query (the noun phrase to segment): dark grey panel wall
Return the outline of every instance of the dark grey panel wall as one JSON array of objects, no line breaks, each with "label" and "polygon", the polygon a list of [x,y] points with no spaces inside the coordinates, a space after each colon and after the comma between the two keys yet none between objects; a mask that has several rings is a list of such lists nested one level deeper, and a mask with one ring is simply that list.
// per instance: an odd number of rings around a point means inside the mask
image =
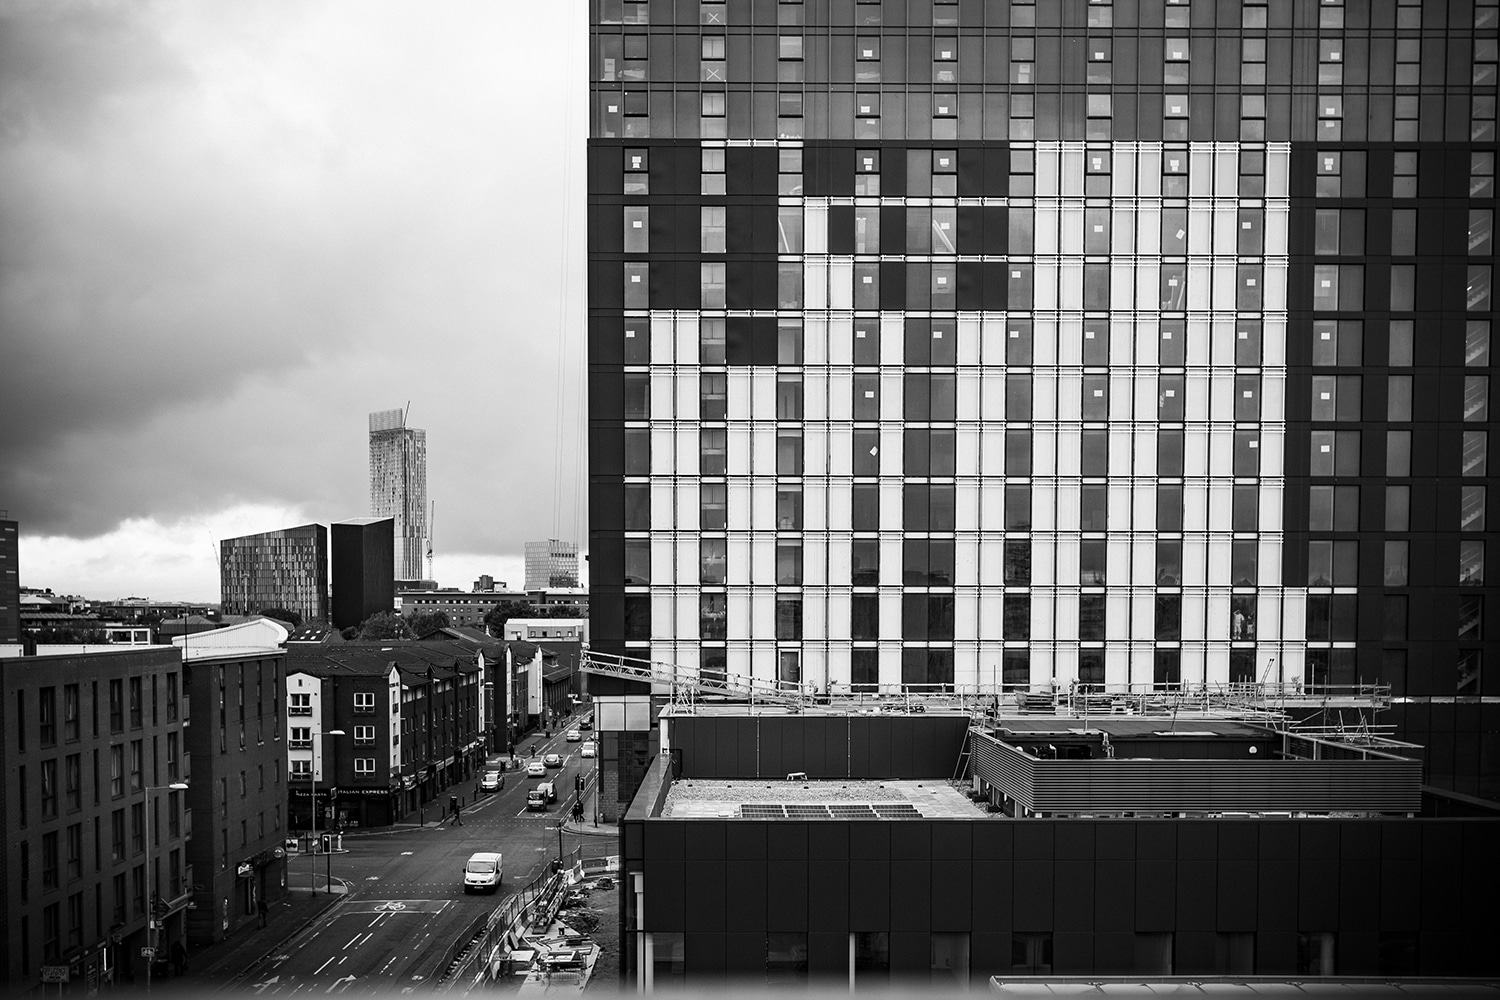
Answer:
[{"label": "dark grey panel wall", "polygon": [[1134,970],[1136,934],[1172,932],[1177,974],[1212,974],[1224,933],[1254,933],[1256,974],[1295,974],[1299,934],[1334,932],[1339,975],[1380,975],[1382,942],[1416,942],[1416,964],[1407,974],[1500,974],[1500,953],[1492,947],[1500,922],[1491,903],[1500,885],[1493,847],[1500,835],[1497,820],[1029,820],[845,822],[777,822],[650,819],[626,822],[626,869],[644,873],[648,931],[685,934],[688,979],[763,974],[767,932],[797,931],[842,936],[853,930],[890,933],[892,974],[926,974],[931,933],[969,932],[974,978],[1009,970],[1013,934],[1051,934],[1055,975],[1124,974]]},{"label": "dark grey panel wall", "polygon": [[968,716],[925,714],[921,715],[798,717],[767,715],[750,717],[680,716],[668,719],[670,747],[682,751],[684,777],[719,778],[782,778],[788,772],[803,771],[811,778],[917,778],[952,775],[968,725]]}]

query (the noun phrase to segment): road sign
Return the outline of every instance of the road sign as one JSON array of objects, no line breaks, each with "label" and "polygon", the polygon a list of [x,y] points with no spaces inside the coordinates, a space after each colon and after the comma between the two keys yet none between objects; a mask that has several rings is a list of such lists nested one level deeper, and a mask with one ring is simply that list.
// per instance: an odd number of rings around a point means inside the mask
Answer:
[{"label": "road sign", "polygon": [[69,982],[69,967],[65,965],[44,965],[40,967],[41,981],[45,983],[62,983]]},{"label": "road sign", "polygon": [[142,947],[140,951],[141,956],[148,959],[154,958],[155,952],[155,948],[147,946],[148,947]]}]

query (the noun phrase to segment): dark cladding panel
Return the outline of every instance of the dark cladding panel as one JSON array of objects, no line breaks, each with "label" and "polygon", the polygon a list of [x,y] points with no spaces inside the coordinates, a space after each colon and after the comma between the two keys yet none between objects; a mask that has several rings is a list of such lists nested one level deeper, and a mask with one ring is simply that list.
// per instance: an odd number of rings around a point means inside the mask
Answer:
[{"label": "dark cladding panel", "polygon": [[804,853],[804,860],[777,860],[773,857],[769,864],[769,870],[775,871],[775,877],[769,881],[766,890],[766,928],[772,931],[809,931],[808,914],[808,888],[809,866]]},{"label": "dark cladding panel", "polygon": [[1013,925],[1017,930],[1044,931],[1053,929],[1053,902],[1054,862],[1041,860],[1023,861],[1018,859],[1013,870],[1013,882],[1012,911]]},{"label": "dark cladding panel", "polygon": [[1139,931],[1163,932],[1173,930],[1176,924],[1177,866],[1175,862],[1141,860],[1137,864],[1135,928]]},{"label": "dark cladding panel", "polygon": [[[644,867],[645,884],[650,887],[650,919],[653,929],[669,932],[681,932],[686,929],[686,905],[688,890],[683,863],[654,860],[648,857]],[[648,853],[652,838],[648,833]]]},{"label": "dark cladding panel", "polygon": [[930,866],[931,929],[935,932],[945,931],[958,932],[969,931],[973,925],[973,896],[978,891],[988,891],[975,885],[973,861],[967,860],[941,860],[941,855],[934,851],[934,858]]},{"label": "dark cladding panel", "polygon": [[1294,931],[1298,929],[1298,866],[1296,862],[1265,860],[1259,866],[1259,878],[1258,883],[1260,904],[1258,914],[1258,931]]},{"label": "dark cladding panel", "polygon": [[1060,860],[1055,863],[1054,872],[1053,901],[1054,925],[1058,931],[1092,931],[1095,924],[1095,873],[1093,860]]},{"label": "dark cladding panel", "polygon": [[1180,860],[1177,867],[1177,910],[1174,925],[1181,928],[1192,927],[1212,927],[1216,919],[1217,905],[1217,867],[1214,861],[1194,860]]},{"label": "dark cladding panel", "polygon": [[718,860],[726,858],[726,840],[728,823],[719,821],[705,820],[697,820],[685,826],[684,857],[690,861],[703,860]]},{"label": "dark cladding panel", "polygon": [[758,759],[755,773],[762,778],[783,779],[787,771],[783,755],[784,720],[773,717],[759,717],[758,722],[759,726]]},{"label": "dark cladding panel", "polygon": [[888,860],[874,861],[864,861],[852,860],[849,864],[849,925],[851,931],[886,931],[890,930],[891,890],[891,865]]},{"label": "dark cladding panel", "polygon": [[727,866],[726,891],[728,900],[733,901],[726,909],[726,926],[731,932],[764,933],[768,927],[767,898],[768,894],[767,865],[764,861],[743,860]]},{"label": "dark cladding panel", "polygon": [[[848,863],[843,859],[815,859],[809,861],[807,890],[808,896],[808,927],[819,930],[847,932],[849,925],[849,898],[850,888]],[[813,824],[814,828],[841,825],[829,823]]]},{"label": "dark cladding panel", "polygon": [[1135,923],[1135,894],[1136,867],[1131,861],[1095,861],[1094,884],[1101,888],[1095,895],[1094,926],[1101,931],[1124,931],[1133,930]]}]

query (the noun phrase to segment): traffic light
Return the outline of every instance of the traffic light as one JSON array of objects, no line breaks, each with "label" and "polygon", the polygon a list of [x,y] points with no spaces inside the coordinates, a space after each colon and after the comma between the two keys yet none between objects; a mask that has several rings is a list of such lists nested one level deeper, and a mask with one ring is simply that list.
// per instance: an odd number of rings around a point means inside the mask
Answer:
[{"label": "traffic light", "polygon": [[331,842],[329,835],[325,834],[321,836],[321,851],[326,854],[330,852]]}]

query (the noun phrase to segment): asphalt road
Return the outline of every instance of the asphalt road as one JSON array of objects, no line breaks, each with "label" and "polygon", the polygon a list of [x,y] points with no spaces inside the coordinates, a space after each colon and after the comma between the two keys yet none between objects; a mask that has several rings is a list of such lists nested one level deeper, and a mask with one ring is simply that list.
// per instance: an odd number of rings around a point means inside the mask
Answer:
[{"label": "asphalt road", "polygon": [[[319,888],[329,859],[334,879],[348,884],[349,894],[295,938],[284,952],[268,959],[241,980],[242,988],[260,996],[315,991],[322,993],[386,994],[412,988],[439,974],[450,945],[479,917],[489,913],[509,895],[545,871],[558,852],[558,825],[573,802],[574,778],[581,768],[592,788],[595,759],[579,759],[579,743],[566,744],[561,731],[549,741],[525,741],[517,753],[524,762],[523,748],[537,743],[537,756],[554,751],[564,755],[563,767],[548,769],[560,797],[545,813],[525,810],[526,792],[542,779],[526,779],[523,771],[505,771],[506,788],[473,801],[473,781],[449,790],[467,800],[461,823],[345,836],[343,854],[292,859],[288,877],[296,884],[313,879],[312,865],[315,861]],[[500,850],[505,864],[502,889],[493,895],[463,893],[462,867],[472,852]],[[578,838],[564,834],[564,847],[570,851]]]}]

